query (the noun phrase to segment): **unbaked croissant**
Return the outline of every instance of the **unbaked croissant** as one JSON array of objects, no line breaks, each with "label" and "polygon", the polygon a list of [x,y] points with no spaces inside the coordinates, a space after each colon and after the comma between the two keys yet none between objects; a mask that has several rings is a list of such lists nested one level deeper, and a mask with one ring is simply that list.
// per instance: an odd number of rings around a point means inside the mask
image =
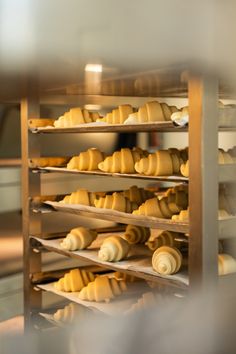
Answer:
[{"label": "unbaked croissant", "polygon": [[73,229],[72,229],[68,235],[67,233],[67,235],[60,244],[62,248],[68,250],[72,251],[85,249],[86,248],[95,240],[97,236],[97,232],[95,231],[90,230],[84,227],[78,227]]},{"label": "unbaked croissant", "polygon": [[113,275],[114,278],[119,281],[122,280],[126,282],[134,282],[142,280],[143,279],[141,279],[129,274],[117,271],[118,272],[114,272]]},{"label": "unbaked croissant", "polygon": [[155,296],[153,292],[149,292],[142,294],[142,295],[138,300],[138,301],[133,304],[126,312],[126,313],[124,314],[129,315],[136,313],[138,311],[147,310],[157,305],[157,301]]},{"label": "unbaked croissant", "polygon": [[163,231],[156,237],[150,237],[148,241],[145,243],[150,250],[153,251],[162,246],[165,246],[178,247],[179,243],[174,239],[180,234],[173,232],[169,231],[165,230],[167,231]]},{"label": "unbaked croissant", "polygon": [[66,165],[69,159],[69,157],[41,157],[37,158],[33,158],[29,160],[29,167],[33,168],[40,167],[57,167]]},{"label": "unbaked croissant", "polygon": [[87,123],[91,123],[93,118],[93,115],[89,115],[91,114],[85,109],[82,109],[78,107],[76,108],[72,108],[67,112],[63,114],[65,115],[60,116],[54,123],[54,127],[59,128],[66,127],[70,127],[75,126],[81,124]]},{"label": "unbaked croissant", "polygon": [[135,163],[135,169],[139,174],[143,174],[153,176],[157,176],[172,175],[174,170],[173,168],[172,155],[166,150],[159,150],[152,154],[149,154],[148,157],[141,158],[138,162]]},{"label": "unbaked croissant", "polygon": [[116,210],[122,212],[130,213],[135,209],[137,208],[137,204],[124,197],[121,193],[115,192],[111,195],[106,195],[105,197],[101,197],[95,200],[94,201],[95,207]]},{"label": "unbaked croissant", "polygon": [[106,276],[101,276],[94,279],[96,280],[90,283],[80,291],[79,295],[79,299],[89,301],[103,302],[102,301],[108,302],[115,297],[121,295],[122,293],[123,292],[127,290],[126,284],[123,280],[119,281],[118,281],[114,278],[109,278]]},{"label": "unbaked croissant", "polygon": [[49,126],[53,126],[54,121],[55,121],[54,119],[40,118],[38,119],[32,119],[28,120],[28,124],[29,128],[36,128]]},{"label": "unbaked croissant", "polygon": [[118,108],[114,109],[104,117],[99,119],[96,120],[99,121],[105,122],[109,124],[123,124],[124,122],[133,111],[133,109],[131,105],[127,104],[123,105],[118,106]]},{"label": "unbaked croissant", "polygon": [[189,178],[189,160],[187,160],[185,164],[184,162],[180,167],[180,171],[183,176],[187,178],[188,176]]},{"label": "unbaked croissant", "polygon": [[98,165],[98,167],[101,171],[115,173],[135,173],[134,164],[138,161],[139,161],[142,156],[144,156],[144,152],[140,149],[135,149],[123,148],[119,151],[114,152],[112,156],[110,156],[106,157],[104,161],[100,162]]},{"label": "unbaked croissant", "polygon": [[231,256],[232,255],[226,254],[219,254],[218,257],[218,271],[219,275],[222,275],[234,273],[236,272],[236,259]]},{"label": "unbaked croissant", "polygon": [[157,197],[146,200],[137,210],[132,211],[134,215],[140,215],[151,216],[159,218],[164,218],[160,208],[160,204],[158,199]]},{"label": "unbaked croissant", "polygon": [[89,192],[89,191],[85,189],[81,189],[74,192],[73,192],[69,195],[65,196],[63,200],[59,201],[62,203],[71,204],[78,204],[90,206],[94,206],[95,201],[98,196],[105,195],[98,192]]},{"label": "unbaked croissant", "polygon": [[73,302],[64,307],[63,309],[59,309],[54,313],[53,317],[55,321],[58,321],[67,324],[71,324],[79,321],[80,320],[85,320],[90,312],[85,306],[77,304]]},{"label": "unbaked croissant", "polygon": [[95,148],[91,148],[86,151],[81,153],[77,156],[72,157],[67,166],[68,169],[74,169],[84,171],[90,171],[97,170],[98,168],[98,164],[102,162],[104,158],[104,153]]},{"label": "unbaked croissant", "polygon": [[114,262],[119,261],[125,258],[127,255],[130,249],[129,243],[126,240],[119,236],[113,236],[106,238],[103,242],[98,253],[98,258],[103,261]]},{"label": "unbaked croissant", "polygon": [[127,225],[125,232],[124,237],[128,242],[130,244],[145,243],[148,239],[150,235],[150,229],[145,227],[133,225]]},{"label": "unbaked croissant", "polygon": [[122,194],[132,202],[137,204],[138,206],[140,205],[148,199],[156,195],[152,192],[148,190],[143,188],[139,188],[136,186],[132,186],[127,190],[125,190]]},{"label": "unbaked croissant", "polygon": [[175,221],[184,222],[188,222],[189,220],[189,209],[185,209],[187,210],[181,210],[179,214],[175,215],[172,216],[172,220]]},{"label": "unbaked croissant", "polygon": [[178,249],[173,247],[165,246],[161,246],[163,247],[157,248],[152,257],[152,266],[155,271],[160,274],[165,275],[170,275],[178,272],[182,264],[182,255]]},{"label": "unbaked croissant", "polygon": [[90,282],[94,281],[95,277],[93,273],[82,269],[83,270],[77,269],[72,269],[70,272],[65,274],[64,277],[60,278],[57,282],[54,283],[55,288],[58,290],[66,292],[74,292],[79,291]]}]

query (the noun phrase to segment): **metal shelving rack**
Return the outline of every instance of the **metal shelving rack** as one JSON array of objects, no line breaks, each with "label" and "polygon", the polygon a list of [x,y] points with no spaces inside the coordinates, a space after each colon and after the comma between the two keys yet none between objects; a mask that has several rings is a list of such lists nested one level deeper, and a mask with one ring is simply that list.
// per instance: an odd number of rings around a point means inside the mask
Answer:
[{"label": "metal shelving rack", "polygon": [[[189,289],[203,289],[210,286],[217,286],[218,280],[217,256],[218,252],[218,238],[233,234],[232,229],[236,223],[235,219],[218,221],[218,194],[219,182],[226,182],[233,179],[235,167],[231,166],[218,167],[218,136],[219,126],[219,111],[218,107],[219,91],[219,86],[216,78],[202,74],[191,73],[188,77],[188,84],[185,89],[177,87],[171,91],[167,90],[162,93],[164,97],[177,97],[188,97],[189,101],[190,120],[188,129],[189,137],[189,156],[190,164],[189,191],[190,218],[189,223],[181,226],[167,220],[151,220],[151,218],[131,220],[130,216],[110,216],[104,217],[98,212],[89,210],[85,211],[75,211],[80,215],[133,224],[149,226],[156,228],[165,227],[175,231],[177,227],[179,232],[189,232]],[[28,159],[40,157],[40,149],[39,138],[40,134],[54,134],[57,130],[28,131],[28,119],[40,117],[40,99],[35,91],[31,90],[27,98],[23,99],[21,103],[21,130],[22,152],[22,193],[23,215],[24,255],[24,302],[26,323],[30,324],[31,315],[33,310],[41,307],[41,292],[35,290],[32,280],[35,274],[41,272],[41,252],[35,252],[36,245],[30,242],[30,235],[42,235],[41,213],[32,213],[30,202],[32,197],[40,195],[40,174],[28,168]],[[161,124],[148,127],[144,125],[134,126],[110,127],[98,126],[94,129],[88,127],[67,129],[67,133],[115,132],[170,131],[175,132],[187,130],[163,126]],[[172,286],[174,281],[156,276],[151,276],[151,280]],[[73,96],[61,96],[63,102],[73,103]],[[47,102],[61,103],[60,98],[46,97]],[[131,273],[150,280],[150,276],[135,271]],[[222,130],[228,131],[232,128],[226,124]],[[105,95],[100,95],[101,101],[105,101]],[[99,96],[95,96],[95,101],[99,103]],[[48,246],[48,250],[58,252],[54,249]],[[110,269],[117,269],[113,263]],[[119,103],[121,99],[118,94],[117,99]],[[68,257],[67,252],[62,253]],[[104,173],[101,178],[106,178]],[[59,132],[63,135],[63,129]]]}]

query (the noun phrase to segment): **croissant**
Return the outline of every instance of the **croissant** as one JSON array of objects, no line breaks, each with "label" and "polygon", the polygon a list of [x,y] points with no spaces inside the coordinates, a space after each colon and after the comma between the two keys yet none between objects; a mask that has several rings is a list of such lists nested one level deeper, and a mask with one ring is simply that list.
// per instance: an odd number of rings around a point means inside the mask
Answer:
[{"label": "croissant", "polygon": [[115,297],[121,295],[122,293],[123,292],[127,290],[126,284],[123,280],[119,281],[118,281],[114,278],[109,278],[106,276],[101,276],[94,279],[96,280],[90,283],[80,291],[79,295],[79,299],[89,301],[103,302],[102,301],[108,302]]},{"label": "croissant", "polygon": [[103,241],[98,254],[98,258],[103,261],[115,262],[124,259],[127,255],[130,249],[129,243],[124,239],[122,237],[116,236],[112,236],[107,238]]},{"label": "croissant", "polygon": [[158,248],[162,246],[178,247],[179,244],[178,243],[175,239],[178,235],[179,234],[174,232],[168,231],[162,231],[156,238],[150,237],[148,241],[144,244],[152,251],[154,251]]},{"label": "croissant", "polygon": [[97,232],[95,231],[90,230],[84,227],[79,227],[71,230],[69,234],[64,238],[60,245],[64,249],[72,251],[85,249],[86,248],[95,240],[97,236]]},{"label": "croissant", "polygon": [[166,246],[162,246],[162,247],[157,248],[152,257],[152,266],[155,271],[160,274],[165,275],[170,275],[178,272],[182,264],[182,255],[178,249],[173,247]]},{"label": "croissant", "polygon": [[98,164],[102,162],[104,158],[104,154],[102,152],[95,148],[91,148],[84,152],[82,152],[77,156],[72,157],[72,158],[67,165],[68,170],[69,169],[74,169],[84,171],[90,171],[97,170],[98,168]]},{"label": "croissant", "polygon": [[184,210],[180,211],[181,212],[177,215],[173,215],[172,218],[173,221],[182,222],[188,222],[189,220],[189,209]]},{"label": "croissant", "polygon": [[72,108],[67,112],[56,120],[55,119],[54,126],[54,127],[59,128],[66,127],[70,127],[75,126],[81,124],[88,123],[92,122],[92,117],[89,112],[85,109],[82,109],[78,107],[79,108]]},{"label": "croissant", "polygon": [[79,319],[84,320],[88,314],[89,312],[89,310],[84,306],[75,303],[71,303],[67,305],[62,309],[58,309],[54,314],[53,317],[55,321],[59,321],[63,323],[70,324],[77,322],[78,322]]},{"label": "croissant", "polygon": [[95,201],[98,196],[105,195],[97,192],[90,192],[85,189],[81,189],[79,190],[78,190],[69,195],[65,196],[63,200],[59,201],[62,203],[71,204],[80,204],[90,206],[94,206]]},{"label": "croissant", "polygon": [[33,158],[29,160],[29,166],[30,168],[43,167],[55,167],[62,166],[66,165],[69,159],[68,157],[40,157],[38,158]]},{"label": "croissant", "polygon": [[140,281],[140,278],[138,278],[132,275],[125,273],[123,273],[118,271],[114,273],[113,274],[114,278],[119,281],[120,280],[122,280],[126,282],[131,282]]},{"label": "croissant", "polygon": [[130,244],[145,243],[148,239],[150,235],[150,230],[149,228],[133,225],[127,225],[124,236],[125,240]]},{"label": "croissant", "polygon": [[189,119],[189,111],[187,106],[185,107],[184,107],[180,110],[172,113],[171,118],[171,120],[179,125],[184,125],[188,123]]},{"label": "croissant", "polygon": [[131,150],[128,148],[124,148],[119,151],[114,152],[112,156],[109,156],[103,161],[98,164],[98,168],[101,170],[105,172],[118,173],[135,173],[134,164],[138,161],[139,161],[142,156],[144,156],[144,152],[140,149],[133,148],[135,149]]},{"label": "croissant", "polygon": [[107,195],[98,199],[94,200],[95,207],[100,208],[110,209],[128,213],[130,213],[135,209],[137,208],[137,204],[132,202],[128,199],[124,197],[121,193],[115,192],[111,195]]},{"label": "croissant", "polygon": [[109,124],[123,124],[124,122],[133,111],[133,109],[131,105],[125,104],[126,105],[121,105],[117,108],[112,110],[112,112],[108,113],[106,116],[101,119],[100,119],[96,121],[101,121],[105,122]]},{"label": "croissant", "polygon": [[[174,191],[170,191],[167,195],[168,203],[168,207],[172,214],[174,214],[179,213],[182,209],[186,209],[188,205],[188,194],[183,190],[172,190]],[[164,196],[162,199],[163,199],[166,197]]]},{"label": "croissant", "polygon": [[36,128],[49,126],[53,126],[53,124],[55,120],[53,119],[48,119],[41,118],[37,119],[32,119],[28,120],[28,124],[29,128]]},{"label": "croissant", "polygon": [[180,167],[180,171],[183,176],[187,178],[188,176],[189,178],[189,160],[187,160],[187,162],[182,164]]},{"label": "croissant", "polygon": [[58,290],[66,292],[74,292],[79,291],[90,282],[94,281],[95,277],[93,273],[83,270],[78,269],[74,269],[67,273],[60,279],[56,282],[54,284],[55,288]]},{"label": "croissant", "polygon": [[152,293],[154,292],[149,292],[142,294],[142,295],[138,300],[138,301],[133,304],[126,312],[126,315],[130,315],[136,313],[137,311],[148,310],[148,309],[157,305],[157,301],[155,295]]},{"label": "croissant", "polygon": [[140,215],[151,216],[159,218],[164,218],[164,217],[161,211],[160,206],[159,200],[155,197],[147,200],[136,210],[133,211],[133,214],[136,215]]},{"label": "croissant", "polygon": [[234,273],[236,272],[236,259],[231,256],[232,255],[226,254],[219,254],[218,257],[218,271],[219,275],[222,275]]},{"label": "croissant", "polygon": [[177,166],[173,163],[173,159],[177,158],[177,155],[171,154],[166,150],[159,150],[152,154],[149,154],[148,157],[141,158],[138,162],[135,163],[135,169],[139,174],[143,174],[148,175],[157,176],[172,175],[174,171],[174,166],[176,172],[180,172],[176,170]]},{"label": "croissant", "polygon": [[148,190],[141,188],[136,187],[138,186],[132,186],[127,190],[125,190],[122,194],[132,202],[137,204],[138,206],[140,205],[148,199],[154,197],[155,195],[154,193]]}]

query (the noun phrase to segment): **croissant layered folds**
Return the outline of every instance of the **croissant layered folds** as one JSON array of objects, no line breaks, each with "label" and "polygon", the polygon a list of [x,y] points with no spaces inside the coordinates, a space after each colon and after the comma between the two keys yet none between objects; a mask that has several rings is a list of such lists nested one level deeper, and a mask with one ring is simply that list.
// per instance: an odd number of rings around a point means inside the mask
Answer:
[{"label": "croissant layered folds", "polygon": [[123,148],[119,151],[114,152],[112,156],[109,156],[105,158],[105,160],[99,163],[98,166],[99,169],[104,172],[119,173],[135,173],[135,171],[134,166],[136,162],[140,160],[141,157],[145,156],[146,152],[142,150],[139,148],[133,148],[132,150],[128,148]]},{"label": "croissant layered folds", "polygon": [[89,206],[93,206],[96,204],[94,204],[97,197],[101,197],[101,196],[105,195],[105,193],[97,192],[89,192],[88,190],[84,189],[80,189],[76,191],[71,193],[71,194],[64,197],[63,200],[59,201],[62,203],[69,204],[80,204]]},{"label": "croissant layered folds", "polygon": [[109,278],[106,276],[100,276],[95,279],[95,281],[91,282],[79,292],[79,298],[82,300],[89,301],[104,302],[102,301],[108,302],[115,297],[121,295],[123,291],[124,293],[127,289],[126,283],[122,280],[118,281],[114,278]]},{"label": "croissant layered folds", "polygon": [[138,209],[133,211],[133,215],[138,215],[153,216],[159,218],[171,218],[175,214],[186,208],[188,204],[188,196],[187,191],[184,186],[183,189],[184,190],[171,188],[167,190],[166,194],[158,199],[157,197],[146,200]]},{"label": "croissant layered folds", "polygon": [[95,148],[91,148],[86,151],[81,153],[77,156],[72,157],[70,161],[68,162],[67,167],[69,169],[73,169],[83,171],[93,171],[98,169],[98,165],[103,161],[104,157],[104,153],[99,150]]},{"label": "croissant layered folds", "polygon": [[158,273],[162,275],[170,275],[178,272],[182,264],[182,255],[178,249],[174,247],[167,246],[164,246],[157,248],[152,257],[152,266],[154,270]]},{"label": "croissant layered folds", "polygon": [[104,197],[99,197],[101,198],[95,200],[94,203],[97,208],[102,208],[116,210],[122,212],[130,213],[135,209],[137,208],[137,204],[133,202],[131,202],[128,198],[124,197],[121,193],[115,192],[111,195],[107,195]]},{"label": "croissant layered folds", "polygon": [[59,309],[54,313],[53,317],[55,321],[58,321],[66,324],[70,324],[78,322],[80,320],[85,320],[90,312],[87,307],[72,302],[64,307],[63,309]]},{"label": "croissant layered folds", "polygon": [[219,275],[224,275],[234,273],[236,272],[236,259],[231,256],[232,255],[226,254],[219,254],[218,257],[218,271]]},{"label": "croissant layered folds", "polygon": [[54,283],[55,288],[58,290],[66,292],[74,292],[79,291],[90,282],[94,281],[95,277],[93,273],[85,270],[83,268],[82,270],[78,269],[72,269],[70,272],[65,274],[64,277],[60,278],[57,282]]},{"label": "croissant layered folds", "polygon": [[29,160],[29,167],[33,168],[40,167],[60,167],[66,165],[69,159],[68,157],[41,157],[37,158],[33,158]]},{"label": "croissant layered folds", "polygon": [[178,249],[179,244],[176,240],[175,238],[179,236],[179,234],[175,232],[169,231],[166,230],[159,233],[160,234],[156,237],[150,237],[148,241],[145,243],[148,248],[152,251],[154,251],[158,248],[162,246],[164,246],[177,247]]},{"label": "croissant layered folds", "polygon": [[114,262],[119,261],[123,259],[127,256],[130,249],[129,243],[126,240],[119,236],[111,236],[107,238],[103,241],[103,242],[98,253],[98,258],[103,261],[112,262]]},{"label": "croissant layered folds", "polygon": [[60,245],[64,249],[72,251],[85,249],[95,240],[97,236],[97,232],[95,231],[90,230],[84,227],[79,227],[72,229],[68,235],[64,238]]},{"label": "croissant layered folds", "polygon": [[133,225],[127,225],[125,232],[124,237],[128,242],[129,244],[133,244],[144,243],[149,239],[150,233],[150,229],[145,227]]},{"label": "croissant layered folds", "polygon": [[97,121],[105,122],[109,124],[123,124],[124,122],[133,111],[133,109],[131,105],[127,104],[123,105],[118,106],[118,108],[112,110],[112,112],[108,113],[105,117],[97,119]]},{"label": "croissant layered folds", "polygon": [[150,291],[143,294],[142,295],[126,312],[126,315],[130,315],[135,313],[138,311],[148,310],[149,309],[157,305],[157,300],[153,292]]},{"label": "croissant layered folds", "polygon": [[96,112],[89,112],[88,110],[79,108],[80,107],[75,107],[77,108],[72,108],[67,112],[66,112],[56,120],[54,122],[54,127],[59,128],[68,127],[72,127],[81,124],[90,123],[95,121],[100,118],[99,114]]}]

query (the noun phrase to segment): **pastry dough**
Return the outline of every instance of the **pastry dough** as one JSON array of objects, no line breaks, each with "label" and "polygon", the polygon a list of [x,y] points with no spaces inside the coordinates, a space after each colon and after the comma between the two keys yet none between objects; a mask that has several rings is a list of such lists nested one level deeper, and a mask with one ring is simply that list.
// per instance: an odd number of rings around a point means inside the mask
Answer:
[{"label": "pastry dough", "polygon": [[28,120],[28,124],[29,128],[36,128],[49,126],[53,126],[55,120],[53,119],[48,119],[40,118],[38,119],[32,119]]},{"label": "pastry dough", "polygon": [[136,162],[135,165],[135,170],[140,174],[150,175],[155,176],[165,176],[172,175],[174,171],[174,167],[176,171],[176,161],[172,162],[172,160],[176,159],[176,155],[172,157],[172,155],[166,150],[159,150],[152,154],[149,154],[148,157],[141,158],[140,161]]},{"label": "pastry dough", "polygon": [[74,292],[79,291],[90,282],[94,281],[95,277],[93,273],[82,269],[83,270],[77,269],[73,269],[68,273],[67,273],[60,279],[56,282],[54,284],[55,288],[60,291],[69,292]]},{"label": "pastry dough", "polygon": [[54,126],[57,128],[67,127],[71,127],[82,124],[92,122],[92,117],[86,109],[82,109],[78,107],[76,108],[71,108],[68,112],[64,113],[65,114],[61,116],[54,122]]},{"label": "pastry dough", "polygon": [[107,238],[103,241],[98,254],[98,258],[103,261],[112,262],[116,262],[121,260],[125,258],[127,255],[130,249],[129,243],[126,240],[119,236],[112,236]]},{"label": "pastry dough", "polygon": [[67,165],[68,170],[69,169],[74,169],[84,171],[90,171],[97,170],[98,168],[98,164],[102,162],[104,158],[104,153],[95,148],[91,148],[86,151],[79,154],[79,156],[75,156],[71,159]]},{"label": "pastry dough", "polygon": [[132,305],[126,312],[125,314],[128,315],[130,315],[143,310],[147,310],[157,305],[157,301],[155,296],[153,292],[148,292],[146,293],[145,293],[139,298],[137,302]]},{"label": "pastry dough", "polygon": [[29,160],[29,166],[30,168],[45,167],[58,167],[65,166],[67,163],[69,159],[68,157],[40,157],[38,158],[33,158]]},{"label": "pastry dough", "polygon": [[73,302],[67,305],[62,309],[58,309],[54,314],[53,317],[55,321],[61,322],[67,324],[77,323],[79,321],[86,320],[87,317],[90,312],[85,306],[77,304]]},{"label": "pastry dough", "polygon": [[86,248],[95,240],[97,236],[97,232],[95,231],[90,230],[84,227],[78,227],[73,229],[72,229],[68,235],[67,233],[67,235],[60,244],[62,248],[68,250],[72,251],[85,249]]},{"label": "pastry dough", "polygon": [[219,275],[222,275],[234,273],[236,272],[236,259],[231,256],[232,255],[226,254],[219,254],[218,257],[218,271]]},{"label": "pastry dough", "polygon": [[106,116],[101,119],[97,119],[97,121],[100,121],[105,122],[109,124],[123,124],[126,119],[128,118],[129,114],[132,114],[133,110],[132,106],[128,104],[124,104],[126,105],[121,105],[117,108],[112,110],[112,112],[108,113]]},{"label": "pastry dough", "polygon": [[122,212],[130,213],[138,207],[137,203],[132,202],[121,194],[122,193],[115,192],[111,195],[107,195],[104,197],[99,198],[94,201],[95,207],[100,208],[111,209],[116,210]]},{"label": "pastry dough", "polygon": [[180,167],[180,171],[183,176],[187,178],[189,177],[189,160],[187,160],[187,162],[182,164]]},{"label": "pastry dough", "polygon": [[160,274],[165,275],[170,275],[178,272],[182,264],[182,256],[180,252],[177,248],[167,246],[164,246],[157,248],[152,257],[152,266],[155,271]]},{"label": "pastry dough", "polygon": [[113,277],[117,280],[122,280],[126,282],[131,282],[140,281],[141,279],[129,274],[125,273],[123,273],[118,271],[114,273],[113,272]]},{"label": "pastry dough", "polygon": [[160,204],[158,198],[155,197],[147,200],[136,210],[133,211],[133,214],[136,215],[140,215],[151,216],[159,218],[164,218],[160,208]]},{"label": "pastry dough", "polygon": [[185,210],[183,210],[177,215],[173,215],[172,218],[173,221],[182,222],[188,222],[189,220],[189,209]]},{"label": "pastry dough", "polygon": [[125,232],[124,237],[128,242],[130,244],[145,243],[148,239],[150,235],[150,230],[149,228],[133,225],[127,225]]},{"label": "pastry dough", "polygon": [[79,296],[80,300],[91,301],[101,302],[103,301],[108,302],[115,297],[121,295],[122,293],[123,292],[127,290],[126,284],[123,280],[119,281],[118,281],[114,278],[110,278],[106,276],[101,276],[94,279],[96,280],[90,283],[80,291]]},{"label": "pastry dough", "polygon": [[131,113],[127,120],[127,124],[128,122],[129,121],[134,123],[136,122],[143,123],[147,122],[166,121],[170,121],[170,119],[172,112],[178,110],[175,106],[169,106],[165,103],[160,103],[157,101],[150,101],[152,102],[147,102],[145,105],[140,107],[136,113]]},{"label": "pastry dough", "polygon": [[81,189],[74,192],[73,192],[69,195],[65,196],[63,200],[59,201],[62,203],[69,204],[78,204],[90,206],[94,206],[96,198],[106,193],[102,194],[98,192],[89,192],[89,191],[85,189]]},{"label": "pastry dough", "polygon": [[159,235],[156,237],[150,237],[148,241],[145,243],[150,250],[153,251],[162,246],[178,247],[179,245],[178,241],[175,240],[175,236],[176,238],[179,234],[174,232],[168,231],[161,231]]},{"label": "pastry dough", "polygon": [[109,156],[103,161],[98,164],[98,167],[101,171],[115,173],[135,173],[134,165],[138,160],[139,162],[140,158],[144,156],[144,152],[141,149],[135,148],[132,150],[128,148],[124,148],[119,151],[114,152],[112,156]]},{"label": "pastry dough", "polygon": [[148,199],[154,196],[154,193],[148,190],[141,188],[136,187],[138,186],[132,186],[127,190],[125,190],[122,194],[132,202],[137,204],[138,206],[140,205]]}]

